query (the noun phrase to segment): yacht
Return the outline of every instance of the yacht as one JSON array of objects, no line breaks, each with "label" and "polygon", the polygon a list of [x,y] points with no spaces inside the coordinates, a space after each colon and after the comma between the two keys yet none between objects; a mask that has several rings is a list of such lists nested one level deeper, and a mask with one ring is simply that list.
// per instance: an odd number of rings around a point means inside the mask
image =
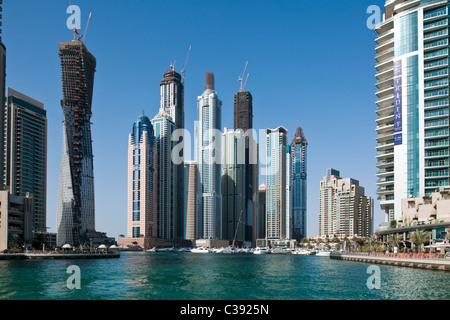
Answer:
[{"label": "yacht", "polygon": [[239,252],[236,248],[232,246],[229,246],[225,248],[220,252],[228,254],[233,253],[237,253]]},{"label": "yacht", "polygon": [[261,247],[256,247],[254,251],[253,250],[253,254],[269,254],[270,252],[267,248]]},{"label": "yacht", "polygon": [[206,247],[202,247],[204,246],[196,248],[195,248],[190,251],[193,253],[208,253],[211,251]]},{"label": "yacht", "polygon": [[319,250],[318,252],[317,250],[316,256],[325,257],[329,257],[330,255],[330,251]]}]

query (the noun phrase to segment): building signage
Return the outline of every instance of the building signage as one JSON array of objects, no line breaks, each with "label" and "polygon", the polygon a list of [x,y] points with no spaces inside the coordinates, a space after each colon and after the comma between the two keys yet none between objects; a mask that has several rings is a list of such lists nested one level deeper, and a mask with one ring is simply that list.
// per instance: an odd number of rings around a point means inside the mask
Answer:
[{"label": "building signage", "polygon": [[401,145],[402,143],[402,60],[398,60],[394,62],[394,145]]}]

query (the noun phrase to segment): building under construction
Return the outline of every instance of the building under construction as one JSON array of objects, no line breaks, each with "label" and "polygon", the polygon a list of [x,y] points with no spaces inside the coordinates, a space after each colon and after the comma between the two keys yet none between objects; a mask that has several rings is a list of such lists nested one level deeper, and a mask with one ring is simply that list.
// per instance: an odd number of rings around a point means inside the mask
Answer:
[{"label": "building under construction", "polygon": [[90,239],[84,239],[87,232],[92,232],[95,228],[94,186],[92,140],[91,135],[91,112],[94,78],[94,74],[96,70],[96,59],[87,49],[83,42],[79,40],[59,43],[63,94],[61,104],[63,112],[63,143],[57,213],[57,246],[66,244],[77,245],[86,243]]}]

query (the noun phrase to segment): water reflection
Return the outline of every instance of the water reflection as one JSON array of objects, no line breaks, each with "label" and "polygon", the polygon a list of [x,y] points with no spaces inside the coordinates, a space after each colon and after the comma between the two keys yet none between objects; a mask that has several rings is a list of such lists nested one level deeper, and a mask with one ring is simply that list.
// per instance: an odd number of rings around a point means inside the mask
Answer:
[{"label": "water reflection", "polygon": [[[0,261],[0,299],[99,299],[107,300],[128,299],[149,299],[180,300],[191,299],[214,300],[220,299],[239,300],[279,299],[286,300],[379,300],[449,299],[450,273],[444,272],[379,265],[381,273],[381,290],[370,290],[367,286],[368,273],[367,269],[370,264],[333,260],[321,257],[292,255],[210,254],[175,253],[122,252],[120,259],[78,260],[11,261]],[[81,272],[81,290],[69,290],[65,282],[70,275],[66,273],[67,267],[72,264],[79,265]]]}]

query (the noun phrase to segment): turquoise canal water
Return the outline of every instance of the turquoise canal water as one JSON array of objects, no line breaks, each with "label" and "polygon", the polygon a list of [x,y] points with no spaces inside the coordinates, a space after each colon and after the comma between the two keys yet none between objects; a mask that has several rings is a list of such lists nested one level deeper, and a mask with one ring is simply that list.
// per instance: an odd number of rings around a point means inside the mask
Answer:
[{"label": "turquoise canal water", "polygon": [[[380,289],[369,289],[367,282],[372,273],[367,271],[371,264],[333,260],[327,257],[288,255],[217,254],[128,252],[121,252],[121,257],[117,259],[77,260],[0,260],[0,300],[7,300],[194,300],[439,300],[450,299],[450,272],[379,265]],[[79,279],[80,289],[68,289],[67,281],[73,274],[67,270],[72,264],[79,267]]]}]

